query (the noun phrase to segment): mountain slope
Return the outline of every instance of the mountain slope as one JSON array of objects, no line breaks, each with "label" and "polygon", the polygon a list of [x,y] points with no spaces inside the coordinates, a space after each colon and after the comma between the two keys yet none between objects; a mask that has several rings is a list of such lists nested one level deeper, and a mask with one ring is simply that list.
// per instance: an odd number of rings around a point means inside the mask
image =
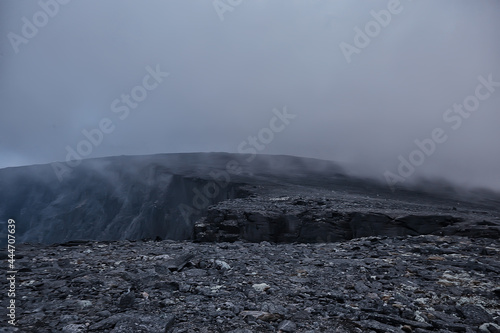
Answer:
[{"label": "mountain slope", "polygon": [[[74,240],[177,239],[192,239],[195,222],[207,216],[207,211],[225,199],[236,210],[246,207],[247,211],[256,210],[255,198],[260,198],[259,208],[265,207],[270,196],[299,196],[305,193],[311,198],[329,198],[338,203],[328,208],[346,215],[371,212],[396,215],[421,214],[456,215],[458,219],[480,221],[485,218],[496,226],[499,214],[497,208],[498,198],[492,197],[488,203],[461,201],[454,192],[432,194],[406,189],[393,193],[386,187],[367,180],[349,177],[335,162],[289,156],[259,155],[251,160],[245,155],[218,153],[194,153],[190,154],[169,154],[145,156],[123,156],[85,160],[60,182],[50,164],[4,169],[0,170],[0,222],[3,233],[8,219],[16,219],[16,237],[18,242],[60,243]],[[281,214],[274,204],[269,210],[275,215]],[[2,233],[0,243],[5,243],[6,239]],[[231,200],[239,198],[243,201]],[[279,209],[287,209],[286,205]]]}]

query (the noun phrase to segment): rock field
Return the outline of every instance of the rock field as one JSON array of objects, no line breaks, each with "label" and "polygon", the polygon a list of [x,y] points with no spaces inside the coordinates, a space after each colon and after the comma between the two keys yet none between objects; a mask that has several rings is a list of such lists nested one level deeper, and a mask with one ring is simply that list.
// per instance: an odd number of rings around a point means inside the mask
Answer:
[{"label": "rock field", "polygon": [[273,244],[266,242],[203,243],[168,241],[71,242],[52,246],[24,244],[19,246],[16,264],[18,268],[18,330],[4,328],[1,332],[115,332],[230,332],[234,333],[271,332],[500,332],[500,243],[499,239],[425,235],[424,236],[368,237],[333,243],[299,244]]}]

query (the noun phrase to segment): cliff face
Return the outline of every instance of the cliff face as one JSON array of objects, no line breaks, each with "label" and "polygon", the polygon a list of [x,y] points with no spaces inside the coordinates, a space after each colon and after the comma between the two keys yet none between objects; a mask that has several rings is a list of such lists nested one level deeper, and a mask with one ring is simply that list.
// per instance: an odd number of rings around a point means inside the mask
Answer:
[{"label": "cliff face", "polygon": [[500,238],[500,223],[498,211],[485,209],[472,211],[465,207],[456,208],[445,203],[435,204],[424,201],[411,203],[397,200],[368,198],[346,193],[337,194],[316,189],[313,194],[302,188],[298,190],[292,187],[279,191],[287,196],[274,197],[262,191],[260,195],[247,198],[223,201],[209,208],[208,213],[194,224],[194,239],[201,242],[230,242],[240,240],[255,242],[265,241],[279,243],[319,243],[344,241],[362,237],[379,236],[413,236],[430,234],[439,235],[467,236],[473,238]]},{"label": "cliff face", "polygon": [[[150,162],[142,163],[129,159],[125,164],[118,161],[95,161],[83,164],[61,182],[56,178],[50,167],[45,165],[1,170],[0,175],[1,190],[0,197],[0,220],[3,224],[10,218],[16,219],[16,236],[18,242],[58,243],[77,239],[112,240],[155,238],[170,239],[189,239],[192,233],[192,222],[201,216],[208,206],[222,200],[240,196],[244,193],[238,190],[237,183],[231,183],[219,188],[217,195],[203,196],[203,202],[193,208],[193,203],[198,199],[196,189],[203,189],[211,180],[170,169],[167,160],[163,163]],[[7,237],[2,237],[0,243],[4,242]]]},{"label": "cliff face", "polygon": [[[190,205],[195,195],[191,190],[204,185],[205,181],[172,174],[162,174],[161,177],[152,179],[154,186],[139,182],[124,182],[122,186],[116,187],[99,177],[80,182],[68,193],[50,196],[41,194],[36,187],[27,190],[29,199],[21,210],[19,218],[24,228],[20,228],[21,236],[21,241],[46,243],[61,242],[78,239],[111,240],[154,238],[159,237],[163,239],[188,239],[191,234],[190,220],[184,220],[179,210],[179,205],[183,204]],[[211,203],[234,197],[237,192],[230,186],[213,199]],[[191,214],[192,219],[201,216],[203,211]]]}]

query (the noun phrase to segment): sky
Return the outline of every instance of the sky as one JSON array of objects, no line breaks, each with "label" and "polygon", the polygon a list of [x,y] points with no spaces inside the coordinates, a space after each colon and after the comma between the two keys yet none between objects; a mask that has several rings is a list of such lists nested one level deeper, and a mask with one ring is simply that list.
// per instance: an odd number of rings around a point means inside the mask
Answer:
[{"label": "sky", "polygon": [[417,182],[422,178],[441,178],[462,186],[500,189],[500,2],[495,0],[412,0],[337,1],[293,0],[138,1],[126,0],[5,0],[0,2],[0,168],[107,156],[186,152],[218,152],[284,154],[333,160],[340,163],[352,174],[373,177],[390,185]]}]

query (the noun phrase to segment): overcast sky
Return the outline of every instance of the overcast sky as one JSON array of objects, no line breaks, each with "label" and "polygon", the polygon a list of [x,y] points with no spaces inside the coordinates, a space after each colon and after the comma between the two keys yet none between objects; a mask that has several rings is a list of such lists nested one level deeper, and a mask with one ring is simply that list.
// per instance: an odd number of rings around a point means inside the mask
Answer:
[{"label": "overcast sky", "polygon": [[[500,1],[442,0],[396,1],[226,0],[206,1],[58,0],[2,0],[0,4],[0,167],[65,161],[69,148],[84,151],[84,130],[91,131],[103,123],[108,131],[86,157],[182,152],[215,151],[235,152],[251,147],[248,137],[261,135],[265,142],[257,141],[262,153],[297,155],[335,160],[344,163],[352,172],[384,179],[388,172],[409,181],[423,177],[443,177],[459,184],[500,189],[500,84],[481,84],[488,81],[500,82]],[[418,147],[414,141],[431,138],[437,128],[440,140],[429,154],[414,152]],[[401,157],[408,160],[412,153],[415,171],[409,178],[397,172]],[[270,121],[286,107],[290,119],[274,121],[273,139],[269,140]],[[446,111],[466,101],[472,111]]]}]

